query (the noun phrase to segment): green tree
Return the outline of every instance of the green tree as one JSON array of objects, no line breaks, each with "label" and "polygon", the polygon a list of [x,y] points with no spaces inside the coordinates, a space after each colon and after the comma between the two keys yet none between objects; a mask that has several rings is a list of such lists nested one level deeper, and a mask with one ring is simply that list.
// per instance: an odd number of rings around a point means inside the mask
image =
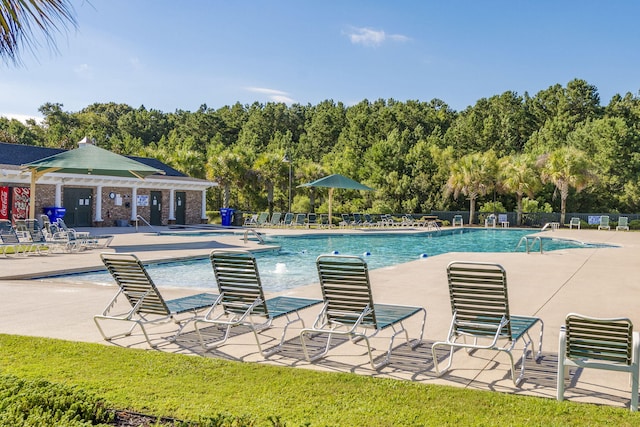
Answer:
[{"label": "green tree", "polygon": [[498,162],[498,187],[503,193],[516,193],[517,209],[517,224],[522,225],[522,214],[523,210],[522,201],[524,194],[532,198],[534,193],[540,189],[541,185],[540,176],[535,166],[535,160],[533,156],[525,154],[520,154],[501,158]]},{"label": "green tree", "polygon": [[538,160],[538,164],[541,168],[541,178],[544,183],[552,183],[560,194],[561,204],[561,213],[560,222],[564,225],[566,212],[566,204],[570,189],[572,188],[577,192],[582,191],[595,181],[595,177],[591,172],[593,165],[584,152],[573,147],[566,146],[558,149],[550,153],[540,156]]},{"label": "green tree", "polygon": [[263,153],[258,156],[253,165],[253,168],[256,174],[258,182],[262,183],[267,192],[267,202],[269,217],[272,215],[274,202],[274,188],[277,183],[282,180],[284,176],[288,176],[288,165],[283,162],[283,152],[275,152],[273,153]]},{"label": "green tree", "polygon": [[33,52],[38,44],[38,34],[42,35],[50,48],[55,49],[55,34],[67,29],[70,24],[74,29],[77,25],[73,6],[69,0],[0,0],[0,55],[6,63],[21,64],[21,51],[25,48]]},{"label": "green tree", "polygon": [[475,209],[476,201],[479,196],[484,195],[494,187],[497,165],[497,159],[493,151],[489,151],[485,153],[475,153],[466,155],[451,164],[451,168],[450,175],[445,188],[445,194],[449,195],[453,194],[454,199],[458,197],[460,193],[466,196],[470,202],[469,213],[470,211],[470,224],[474,224]]},{"label": "green tree", "polygon": [[223,188],[223,208],[228,208],[230,204],[232,186],[241,187],[243,181],[247,174],[249,168],[244,157],[239,152],[232,149],[225,149],[219,146],[213,146],[208,156],[207,169],[207,178],[218,183]]}]

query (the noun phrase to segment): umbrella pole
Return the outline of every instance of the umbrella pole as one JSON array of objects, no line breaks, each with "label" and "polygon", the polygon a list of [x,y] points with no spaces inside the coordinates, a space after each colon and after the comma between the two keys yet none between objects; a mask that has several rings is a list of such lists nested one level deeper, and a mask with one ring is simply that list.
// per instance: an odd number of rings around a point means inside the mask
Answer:
[{"label": "umbrella pole", "polygon": [[334,188],[329,188],[328,193],[328,216],[329,214],[328,222],[329,228],[331,228],[332,222],[332,196]]},{"label": "umbrella pole", "polygon": [[36,185],[36,181],[38,178],[36,171],[32,169],[31,171],[30,190],[30,194],[29,199],[30,197],[29,210],[29,219],[35,219],[35,201]]}]

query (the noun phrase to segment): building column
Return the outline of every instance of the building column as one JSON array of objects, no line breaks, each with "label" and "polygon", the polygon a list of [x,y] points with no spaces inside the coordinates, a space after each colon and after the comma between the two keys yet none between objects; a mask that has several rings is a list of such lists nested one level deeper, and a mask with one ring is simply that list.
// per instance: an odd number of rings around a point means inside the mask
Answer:
[{"label": "building column", "polygon": [[206,190],[202,190],[201,201],[201,223],[204,224],[208,223],[208,218],[206,214]]},{"label": "building column", "polygon": [[169,224],[175,224],[175,190],[171,187],[169,194],[169,214],[168,218]]},{"label": "building column", "polygon": [[61,183],[56,183],[55,188],[55,197],[54,206],[58,207],[62,207],[62,188],[63,184]]},{"label": "building column", "polygon": [[131,209],[131,221],[135,222],[137,218],[137,202],[136,204],[137,198],[137,187],[133,187],[130,201]]},{"label": "building column", "polygon": [[99,184],[96,188],[96,196],[95,194],[96,199],[95,204],[94,225],[99,225],[103,222],[102,213],[102,194],[103,186]]}]

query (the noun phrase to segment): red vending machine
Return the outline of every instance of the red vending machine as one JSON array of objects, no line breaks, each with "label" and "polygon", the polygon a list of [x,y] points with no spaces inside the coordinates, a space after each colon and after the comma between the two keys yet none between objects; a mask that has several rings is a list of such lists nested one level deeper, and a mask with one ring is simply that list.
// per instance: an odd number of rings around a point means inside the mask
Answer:
[{"label": "red vending machine", "polygon": [[13,187],[11,206],[12,205],[11,213],[12,221],[14,222],[19,219],[26,219],[29,217],[30,197],[30,189],[27,187]]},{"label": "red vending machine", "polygon": [[9,220],[9,212],[10,208],[9,203],[9,186],[0,186],[0,219]]}]

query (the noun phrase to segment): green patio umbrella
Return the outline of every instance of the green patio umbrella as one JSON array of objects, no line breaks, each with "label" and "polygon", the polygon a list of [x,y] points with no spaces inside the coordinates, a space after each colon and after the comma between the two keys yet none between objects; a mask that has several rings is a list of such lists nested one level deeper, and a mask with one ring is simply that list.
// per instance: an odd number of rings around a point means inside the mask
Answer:
[{"label": "green patio umbrella", "polygon": [[329,220],[331,223],[332,211],[332,202],[333,190],[337,188],[358,190],[373,191],[374,189],[342,175],[338,174],[334,174],[319,179],[315,181],[299,185],[298,187],[324,187],[329,189],[328,193],[329,197],[328,202],[328,208]]},{"label": "green patio umbrella", "polygon": [[30,171],[31,175],[30,200],[30,211],[29,215],[31,219],[35,218],[35,191],[36,181],[45,174],[51,172],[92,175],[116,176],[121,177],[132,177],[141,179],[152,174],[163,174],[165,172],[123,156],[98,147],[88,142],[86,138],[80,141],[78,149],[71,150],[36,161],[21,165],[21,169]]}]

